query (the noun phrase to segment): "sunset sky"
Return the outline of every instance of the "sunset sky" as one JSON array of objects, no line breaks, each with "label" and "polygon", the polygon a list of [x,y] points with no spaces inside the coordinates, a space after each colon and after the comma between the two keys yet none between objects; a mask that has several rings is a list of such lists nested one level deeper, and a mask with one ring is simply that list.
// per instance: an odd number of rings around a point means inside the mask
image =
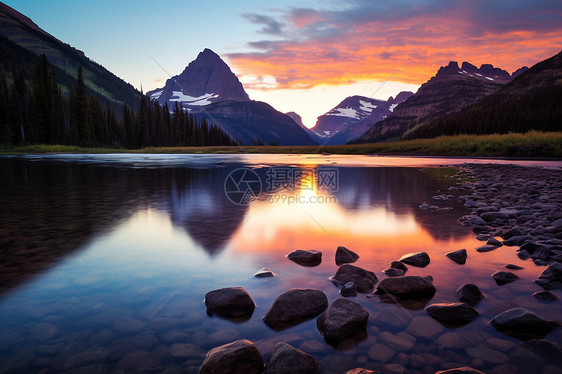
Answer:
[{"label": "sunset sky", "polygon": [[562,50],[562,0],[506,1],[451,1],[437,0],[415,1],[404,0],[390,1],[363,0],[315,1],[271,0],[267,2],[255,0],[223,1],[138,1],[13,0],[4,2],[29,17],[47,32],[81,50],[89,57],[136,87],[146,91],[163,86],[169,75],[177,75],[205,48],[210,48],[221,56],[238,76],[252,99],[266,101],[282,112],[295,111],[302,116],[306,125],[313,126],[317,117],[329,110],[346,97],[354,94],[384,99],[403,90],[415,90],[451,60],[468,61],[475,65],[489,63],[512,72],[523,65],[530,66]]}]

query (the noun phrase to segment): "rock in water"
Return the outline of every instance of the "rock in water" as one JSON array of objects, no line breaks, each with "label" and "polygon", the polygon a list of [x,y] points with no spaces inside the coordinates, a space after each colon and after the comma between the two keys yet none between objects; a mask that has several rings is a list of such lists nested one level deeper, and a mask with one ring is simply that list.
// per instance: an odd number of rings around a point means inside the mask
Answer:
[{"label": "rock in water", "polygon": [[295,348],[288,344],[283,342],[280,342],[275,345],[267,361],[264,374],[283,374],[287,373],[302,374],[314,374],[319,373],[319,363],[315,358],[304,352]]},{"label": "rock in water", "polygon": [[336,251],[335,258],[336,263],[338,266],[347,263],[351,263],[355,262],[359,259],[359,255],[343,246],[338,246]]},{"label": "rock in water", "polygon": [[392,261],[391,266],[389,267],[397,269],[404,271],[404,275],[408,270],[407,266],[403,263],[399,261]]},{"label": "rock in water", "polygon": [[276,276],[270,269],[266,268],[262,268],[262,269],[255,273],[254,276],[255,277],[263,278],[268,277],[274,277]]},{"label": "rock in water", "polygon": [[357,291],[362,292],[368,292],[372,290],[378,279],[374,273],[353,265],[343,264],[337,271],[333,278],[341,284],[345,284],[349,282],[354,282],[357,288]]},{"label": "rock in water", "polygon": [[503,246],[503,243],[496,239],[497,238],[492,237],[488,239],[486,243],[487,245],[491,245],[499,247]]},{"label": "rock in water", "polygon": [[537,355],[547,363],[553,365],[560,367],[562,367],[562,345],[558,343],[547,340],[541,339],[534,339],[532,340],[526,341],[520,344],[520,347],[524,348],[532,352]]},{"label": "rock in water", "polygon": [[460,368],[455,368],[437,372],[434,374],[484,374],[484,373],[478,370],[468,367],[458,367]]},{"label": "rock in water", "polygon": [[551,292],[546,290],[542,290],[544,291],[539,291],[532,294],[532,296],[540,300],[545,301],[552,301],[557,300],[560,298],[558,296]]},{"label": "rock in water", "polygon": [[322,252],[315,250],[299,250],[294,251],[287,255],[287,258],[296,263],[303,266],[315,266],[319,265],[322,261]]},{"label": "rock in water", "polygon": [[282,329],[301,322],[306,319],[315,317],[324,311],[328,305],[327,297],[322,291],[313,289],[290,289],[277,297],[263,318],[264,322],[273,329]]},{"label": "rock in water", "polygon": [[207,293],[205,297],[205,303],[207,308],[207,312],[209,315],[216,314],[226,317],[232,317],[247,316],[252,314],[255,308],[255,304],[248,292],[242,288],[238,287],[232,287],[230,288],[226,288],[214,290]]},{"label": "rock in water", "polygon": [[492,276],[498,285],[503,285],[514,281],[520,278],[520,277],[510,272],[504,271],[498,271],[491,275]]},{"label": "rock in water", "polygon": [[370,370],[369,370],[361,368],[356,368],[351,370],[350,370],[345,373],[346,374],[376,374],[378,373]]},{"label": "rock in water", "polygon": [[511,264],[506,264],[504,267],[511,270],[520,270],[524,268],[522,267],[517,265]]},{"label": "rock in water", "polygon": [[365,329],[368,321],[369,313],[360,304],[344,298],[338,298],[333,301],[324,314],[317,319],[317,328],[327,341],[339,341],[357,332]]},{"label": "rock in water", "polygon": [[391,268],[393,267],[389,268],[382,271],[388,276],[391,277],[402,276],[404,275],[404,271],[396,268]]},{"label": "rock in water", "polygon": [[455,325],[462,325],[471,322],[480,314],[470,306],[464,303],[452,303],[448,304],[444,303],[437,303],[431,305],[426,308],[426,312],[435,319],[441,322],[449,323]]},{"label": "rock in water", "polygon": [[467,253],[466,249],[461,249],[459,250],[446,253],[446,256],[458,264],[465,264],[466,262],[467,257]]},{"label": "rock in water", "polygon": [[473,306],[477,305],[484,296],[477,286],[474,284],[466,284],[458,288],[456,292],[459,300]]},{"label": "rock in water", "polygon": [[200,374],[257,374],[262,373],[264,365],[262,356],[259,351],[253,343],[247,340],[239,340],[229,344],[214,348],[208,352],[204,361],[199,371]]},{"label": "rock in water", "polygon": [[354,282],[349,282],[345,284],[340,291],[340,294],[345,297],[352,297],[357,296],[357,288]]},{"label": "rock in water", "polygon": [[535,283],[547,290],[558,289],[562,288],[562,263],[553,262],[540,274],[539,278],[535,280]]},{"label": "rock in water", "polygon": [[423,267],[427,266],[430,262],[430,258],[426,252],[420,252],[416,253],[410,253],[402,256],[399,260],[400,261],[406,264],[418,267]]},{"label": "rock in water", "polygon": [[432,283],[433,280],[431,276],[422,277],[418,276],[404,276],[402,277],[395,277],[383,279],[379,284],[375,293],[380,294],[389,293],[402,299],[428,297],[435,295],[436,290]]},{"label": "rock in water", "polygon": [[533,312],[524,308],[516,307],[503,312],[494,317],[490,322],[496,329],[508,335],[521,339],[528,339],[541,338],[554,328],[560,325],[558,322],[544,319]]}]

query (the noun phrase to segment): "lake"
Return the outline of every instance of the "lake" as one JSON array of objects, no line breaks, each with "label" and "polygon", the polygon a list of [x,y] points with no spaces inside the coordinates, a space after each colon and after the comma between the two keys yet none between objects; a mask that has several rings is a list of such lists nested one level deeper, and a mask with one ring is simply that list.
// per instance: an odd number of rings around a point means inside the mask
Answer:
[{"label": "lake", "polygon": [[[518,340],[496,331],[487,321],[500,312],[514,306],[522,306],[550,319],[560,319],[560,303],[544,303],[529,295],[542,289],[532,282],[545,268],[518,258],[514,247],[504,247],[483,254],[474,250],[484,243],[476,239],[471,227],[461,226],[456,219],[471,212],[456,198],[466,192],[456,188],[469,176],[457,173],[456,165],[504,161],[402,157],[281,155],[37,155],[0,157],[0,267],[0,373],[99,373],[122,372],[163,373],[196,373],[209,349],[244,338],[254,342],[266,360],[276,342],[286,342],[316,357],[324,373],[341,373],[357,367],[390,371],[388,364],[399,364],[410,373],[429,373],[456,366],[473,366],[491,373],[523,365],[515,356]],[[367,330],[337,343],[327,343],[318,331],[315,318],[276,332],[261,320],[277,296],[291,288],[312,288],[324,291],[330,303],[341,294],[329,278],[338,270],[334,257],[337,246],[344,246],[361,255],[355,265],[374,272],[380,280],[386,277],[383,270],[406,253],[426,251],[432,260],[425,268],[409,267],[408,275],[432,275],[437,292],[431,299],[394,306],[367,292],[351,298],[370,313]],[[475,307],[481,316],[463,327],[446,327],[428,317],[423,308],[431,303],[457,302],[456,289],[466,283],[476,283],[487,297]],[[244,287],[257,305],[250,319],[229,319],[207,314],[204,302],[206,292],[223,287]],[[322,264],[312,267],[300,266],[285,257],[296,249],[323,251]],[[522,279],[499,287],[490,276],[509,262],[524,267],[516,273]],[[381,310],[398,307],[402,316],[394,323],[375,318]],[[466,265],[457,265],[444,253],[464,248],[469,252]],[[277,275],[271,278],[257,278],[252,275],[265,266]],[[560,328],[547,335],[547,339],[562,343]],[[520,165],[541,166],[549,162],[515,161]],[[423,332],[412,328],[412,320],[423,321]],[[441,209],[420,209],[425,202]],[[432,198],[439,195],[448,195],[442,201]]]}]

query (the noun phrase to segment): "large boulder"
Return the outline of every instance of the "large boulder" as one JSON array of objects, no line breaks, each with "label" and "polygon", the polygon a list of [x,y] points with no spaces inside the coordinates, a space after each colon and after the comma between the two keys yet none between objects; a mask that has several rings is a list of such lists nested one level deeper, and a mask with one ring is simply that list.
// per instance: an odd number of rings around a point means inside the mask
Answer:
[{"label": "large boulder", "polygon": [[505,271],[498,271],[492,274],[492,276],[498,285],[502,285],[513,282],[521,277],[518,276],[513,273]]},{"label": "large boulder", "polygon": [[258,374],[262,372],[264,366],[263,359],[259,351],[253,343],[247,340],[239,340],[229,344],[214,348],[208,352],[204,361],[199,371],[200,374]]},{"label": "large boulder", "polygon": [[406,264],[418,267],[423,267],[427,266],[430,262],[430,258],[426,252],[419,252],[415,253],[409,253],[402,256],[399,260],[400,261]]},{"label": "large boulder", "polygon": [[544,319],[533,312],[524,308],[516,307],[503,312],[494,317],[490,322],[496,329],[508,335],[522,339],[528,339],[541,338],[554,328],[560,325],[558,322]]},{"label": "large boulder", "polygon": [[384,278],[379,284],[375,293],[378,294],[383,294],[385,293],[390,294],[402,299],[428,297],[435,295],[436,290],[433,284],[433,280],[431,276],[422,277],[420,276],[403,276],[401,277]]},{"label": "large boulder", "polygon": [[448,323],[452,325],[462,325],[470,322],[476,318],[479,314],[477,311],[467,304],[463,303],[437,303],[431,305],[426,308],[426,312],[432,317],[437,320],[444,323]]},{"label": "large boulder", "polygon": [[535,280],[535,283],[547,290],[558,289],[562,288],[562,263],[557,262],[553,262],[540,274],[539,278]]},{"label": "large boulder", "polygon": [[317,328],[327,341],[339,341],[357,332],[365,330],[369,316],[368,311],[363,308],[360,304],[344,298],[338,298],[333,301],[324,314],[317,318]]},{"label": "large boulder", "polygon": [[338,268],[336,274],[331,278],[342,285],[344,285],[349,282],[354,282],[357,288],[357,291],[362,292],[368,292],[373,290],[374,286],[378,280],[375,274],[360,267],[348,264],[345,264]]},{"label": "large boulder", "polygon": [[319,265],[322,261],[322,252],[315,250],[302,250],[298,249],[288,254],[287,258],[296,263],[303,266],[315,266]]},{"label": "large boulder", "polygon": [[273,329],[282,329],[299,323],[306,319],[315,317],[324,311],[328,305],[328,301],[326,296],[322,291],[314,289],[289,289],[279,296],[275,300],[263,318],[264,322]]},{"label": "large boulder", "polygon": [[465,264],[466,262],[467,257],[467,253],[466,249],[462,249],[458,250],[446,253],[446,256],[458,264]]},{"label": "large boulder", "polygon": [[319,373],[319,363],[315,358],[304,352],[295,348],[288,344],[283,342],[280,342],[275,345],[267,361],[264,374],[284,374],[288,373],[301,374],[315,374]]},{"label": "large boulder", "polygon": [[244,289],[240,287],[233,287],[229,288],[224,288],[211,291],[205,295],[205,303],[208,315],[217,314],[226,317],[235,317],[248,316],[252,314],[255,308],[255,304],[248,292]]},{"label": "large boulder", "polygon": [[356,253],[342,246],[338,246],[336,251],[335,258],[336,263],[338,266],[347,263],[351,263],[355,262],[359,259],[359,255]]},{"label": "large boulder", "polygon": [[472,306],[477,305],[484,296],[478,287],[474,284],[465,284],[457,289],[456,293],[459,298],[459,300]]}]

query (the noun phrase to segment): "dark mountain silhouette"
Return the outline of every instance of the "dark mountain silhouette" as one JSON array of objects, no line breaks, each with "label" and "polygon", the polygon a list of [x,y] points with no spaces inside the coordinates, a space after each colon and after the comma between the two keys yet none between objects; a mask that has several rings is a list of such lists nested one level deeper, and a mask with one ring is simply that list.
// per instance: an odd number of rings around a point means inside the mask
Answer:
[{"label": "dark mountain silhouette", "polygon": [[370,142],[396,140],[407,137],[413,132],[445,115],[461,109],[496,91],[503,85],[513,79],[514,75],[520,75],[525,68],[519,69],[512,76],[504,70],[485,64],[479,68],[467,62],[463,62],[461,68],[456,61],[451,61],[448,65],[440,68],[435,76],[421,86],[417,92],[402,104],[387,118],[375,125],[360,138],[359,142]]},{"label": "dark mountain silhouette", "polygon": [[516,78],[500,88],[495,92],[468,106],[459,111],[435,120],[428,125],[410,133],[410,138],[427,137],[433,137],[439,135],[500,133],[515,132],[526,132],[531,130],[550,131],[560,131],[562,122],[562,51],[556,55],[535,65],[529,69],[522,72],[519,70],[515,72]]},{"label": "dark mountain silhouette", "polygon": [[[17,57],[24,59],[17,62],[19,67],[25,67],[31,64],[35,64],[38,56],[44,54],[52,65],[57,69],[57,77],[63,88],[63,93],[67,93],[72,87],[71,83],[76,81],[78,66],[82,67],[86,85],[89,90],[111,104],[120,105],[124,104],[133,108],[137,107],[140,95],[135,88],[87,57],[83,52],[64,43],[40,28],[32,20],[6,5],[0,2],[0,35],[19,46],[33,53],[36,57],[31,59],[24,54],[18,53]],[[3,69],[12,65],[14,61],[14,56],[3,53],[0,56],[0,65]],[[4,70],[5,73],[13,74],[13,70]],[[7,43],[5,39],[2,43],[5,47]]]}]

